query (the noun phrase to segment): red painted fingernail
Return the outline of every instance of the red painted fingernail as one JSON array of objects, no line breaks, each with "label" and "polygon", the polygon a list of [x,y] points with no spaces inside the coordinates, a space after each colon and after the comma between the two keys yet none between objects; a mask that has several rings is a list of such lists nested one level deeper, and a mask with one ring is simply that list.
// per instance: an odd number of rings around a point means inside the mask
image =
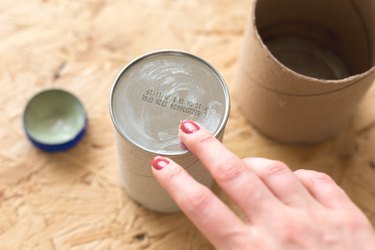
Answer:
[{"label": "red painted fingernail", "polygon": [[151,164],[153,168],[157,169],[155,170],[160,170],[162,169],[169,164],[169,161],[166,159],[162,157],[158,156],[154,158]]},{"label": "red painted fingernail", "polygon": [[180,128],[184,133],[190,134],[195,132],[199,130],[200,128],[194,121],[190,120],[185,120],[181,123]]}]

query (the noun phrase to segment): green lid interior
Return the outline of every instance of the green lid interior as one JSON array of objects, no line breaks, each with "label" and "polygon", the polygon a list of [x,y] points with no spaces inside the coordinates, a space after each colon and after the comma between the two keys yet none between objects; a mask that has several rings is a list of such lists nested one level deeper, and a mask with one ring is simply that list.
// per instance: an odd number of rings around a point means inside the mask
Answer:
[{"label": "green lid interior", "polygon": [[35,140],[41,143],[48,144],[58,144],[67,142],[73,139],[84,127],[86,118],[83,106],[77,98],[71,94],[65,91],[56,89],[43,91],[32,98],[28,104],[24,116],[24,124],[28,134]]}]

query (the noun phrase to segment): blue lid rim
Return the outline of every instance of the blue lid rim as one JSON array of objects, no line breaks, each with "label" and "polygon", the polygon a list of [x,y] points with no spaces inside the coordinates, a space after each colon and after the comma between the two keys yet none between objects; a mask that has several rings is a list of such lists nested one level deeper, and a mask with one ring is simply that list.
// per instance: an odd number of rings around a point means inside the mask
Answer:
[{"label": "blue lid rim", "polygon": [[60,144],[48,144],[42,143],[34,139],[30,134],[26,127],[25,129],[27,136],[32,143],[33,145],[42,150],[48,152],[56,152],[65,151],[73,147],[83,138],[86,133],[87,129],[87,119],[86,119],[84,127],[82,129],[75,137],[68,141]]}]

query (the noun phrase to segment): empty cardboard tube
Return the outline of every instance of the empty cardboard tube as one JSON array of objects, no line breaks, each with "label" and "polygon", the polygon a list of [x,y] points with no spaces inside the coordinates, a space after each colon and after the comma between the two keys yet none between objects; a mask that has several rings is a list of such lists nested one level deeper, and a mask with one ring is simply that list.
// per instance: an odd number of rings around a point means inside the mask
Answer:
[{"label": "empty cardboard tube", "polygon": [[279,141],[297,143],[314,143],[333,136],[345,125],[353,114],[358,103],[374,81],[375,71],[375,2],[371,0],[318,0],[314,1],[300,0],[277,1],[273,0],[254,0],[251,10],[250,19],[245,35],[243,48],[240,55],[233,93],[241,111],[252,125],[266,135]]}]

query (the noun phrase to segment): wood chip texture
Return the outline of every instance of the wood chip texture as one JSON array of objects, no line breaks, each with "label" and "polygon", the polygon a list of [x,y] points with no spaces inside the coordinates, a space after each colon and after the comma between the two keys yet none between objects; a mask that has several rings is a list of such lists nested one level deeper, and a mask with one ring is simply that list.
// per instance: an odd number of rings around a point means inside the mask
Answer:
[{"label": "wood chip texture", "polygon": [[[213,0],[209,1],[189,0],[88,0],[73,1],[52,0],[0,0],[0,7],[0,175],[0,249],[183,249],[214,249],[183,214],[164,215],[148,211],[132,201],[123,190],[119,180],[114,139],[114,131],[109,114],[109,93],[114,79],[123,66],[136,57],[153,50],[169,48],[185,50],[203,58],[213,65],[223,76],[232,92],[236,64],[249,14],[251,0]],[[375,224],[375,88],[371,88],[361,104],[352,123],[335,138],[312,146],[294,146],[281,144],[266,138],[251,127],[237,109],[236,100],[232,99],[231,116],[225,132],[224,143],[239,156],[268,157],[286,162],[293,169],[304,168],[324,171],[334,178]],[[28,100],[39,91],[50,87],[62,88],[72,92],[82,100],[88,113],[89,125],[87,134],[78,146],[66,152],[50,154],[39,151],[29,143],[23,130],[22,119],[23,111]],[[216,185],[213,190],[231,207],[237,209]]]}]

